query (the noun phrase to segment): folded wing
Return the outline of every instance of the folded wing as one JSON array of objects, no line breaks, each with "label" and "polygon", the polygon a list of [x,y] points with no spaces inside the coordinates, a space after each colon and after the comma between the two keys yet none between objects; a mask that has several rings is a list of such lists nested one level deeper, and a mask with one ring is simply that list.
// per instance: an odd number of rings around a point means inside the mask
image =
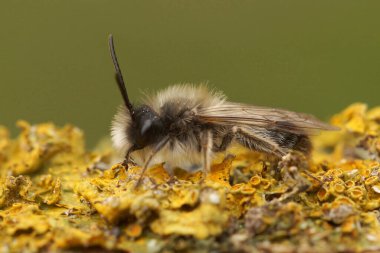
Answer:
[{"label": "folded wing", "polygon": [[219,106],[202,108],[198,111],[197,115],[201,121],[217,124],[246,127],[261,128],[299,134],[311,135],[322,130],[338,130],[339,128],[329,125],[320,121],[313,116],[280,109],[276,109],[265,107],[255,106],[239,103],[227,102]]}]

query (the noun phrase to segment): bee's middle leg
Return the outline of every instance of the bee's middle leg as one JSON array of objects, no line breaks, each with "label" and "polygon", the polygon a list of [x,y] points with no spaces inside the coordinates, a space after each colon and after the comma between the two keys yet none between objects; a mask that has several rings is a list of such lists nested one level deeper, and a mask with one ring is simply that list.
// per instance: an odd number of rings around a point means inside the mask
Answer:
[{"label": "bee's middle leg", "polygon": [[211,161],[211,155],[213,144],[212,132],[211,131],[207,131],[203,133],[202,133],[200,137],[202,154],[203,168],[204,174],[206,174],[210,171]]}]

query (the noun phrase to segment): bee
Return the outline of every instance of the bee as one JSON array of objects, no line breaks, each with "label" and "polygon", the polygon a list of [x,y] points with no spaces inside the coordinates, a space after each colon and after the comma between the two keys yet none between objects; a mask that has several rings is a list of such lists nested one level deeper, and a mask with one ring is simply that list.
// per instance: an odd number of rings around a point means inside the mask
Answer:
[{"label": "bee", "polygon": [[251,150],[258,151],[281,158],[292,150],[296,150],[308,155],[312,147],[309,136],[321,130],[336,130],[336,128],[320,121],[310,115],[283,110],[227,101],[226,97],[222,92],[210,90],[204,85],[197,86],[188,84],[171,86],[152,96],[146,96],[141,105],[135,106],[130,101],[115,51],[112,34],[109,38],[109,47],[116,73],[117,84],[123,99],[124,103],[119,109],[113,120],[111,132],[113,144],[119,150],[125,154],[124,165],[127,165],[131,158],[138,164],[143,166],[141,174],[136,185],[138,186],[144,173],[150,164],[163,163],[168,171],[176,167],[191,171],[203,167],[204,174],[208,172],[213,154],[225,151],[233,143],[239,144]]}]

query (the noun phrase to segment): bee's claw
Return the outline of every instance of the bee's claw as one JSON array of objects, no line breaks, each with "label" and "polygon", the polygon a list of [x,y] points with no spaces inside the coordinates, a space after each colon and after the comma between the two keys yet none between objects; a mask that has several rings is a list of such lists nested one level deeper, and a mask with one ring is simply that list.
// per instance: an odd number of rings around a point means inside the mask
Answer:
[{"label": "bee's claw", "polygon": [[126,159],[120,164],[124,167],[126,167],[124,168],[128,170],[129,167],[128,160]]}]

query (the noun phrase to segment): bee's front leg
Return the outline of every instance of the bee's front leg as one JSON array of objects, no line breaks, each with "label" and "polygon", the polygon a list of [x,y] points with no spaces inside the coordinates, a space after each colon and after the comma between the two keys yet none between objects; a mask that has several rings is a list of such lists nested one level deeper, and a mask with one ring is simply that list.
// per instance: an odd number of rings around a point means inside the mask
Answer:
[{"label": "bee's front leg", "polygon": [[123,160],[122,165],[123,166],[127,169],[129,168],[129,164],[132,164],[132,166],[136,166],[137,165],[133,160],[130,155],[133,151],[134,150],[133,147],[129,149],[126,154],[124,158],[124,162]]},{"label": "bee's front leg", "polygon": [[122,167],[123,166],[127,169],[128,169],[130,165],[135,166],[137,166],[137,164],[129,155],[127,158],[126,156],[122,163]]},{"label": "bee's front leg", "polygon": [[127,169],[129,168],[128,165],[129,163],[127,158],[125,158],[121,164],[121,165]]}]

